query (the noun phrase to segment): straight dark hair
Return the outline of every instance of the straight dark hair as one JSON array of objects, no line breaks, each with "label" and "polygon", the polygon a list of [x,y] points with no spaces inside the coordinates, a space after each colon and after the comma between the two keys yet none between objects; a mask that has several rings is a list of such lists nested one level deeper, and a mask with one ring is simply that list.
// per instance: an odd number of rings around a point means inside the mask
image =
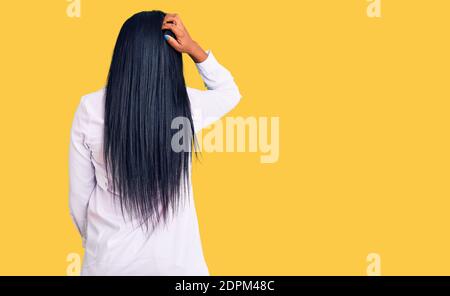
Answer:
[{"label": "straight dark hair", "polygon": [[[135,218],[148,230],[153,228],[162,221],[167,223],[170,210],[176,211],[183,196],[188,196],[190,188],[190,169],[192,157],[192,144],[196,144],[190,106],[183,73],[182,55],[170,46],[164,39],[164,33],[174,36],[172,32],[161,30],[165,13],[160,11],[148,11],[135,14],[123,24],[116,42],[107,81],[105,102],[103,151],[107,171],[112,180],[112,190],[120,201],[122,214]],[[178,131],[172,129],[172,123],[175,118],[185,118],[189,124],[183,135],[183,140],[188,142],[189,149],[175,151],[172,146],[172,140]]]}]

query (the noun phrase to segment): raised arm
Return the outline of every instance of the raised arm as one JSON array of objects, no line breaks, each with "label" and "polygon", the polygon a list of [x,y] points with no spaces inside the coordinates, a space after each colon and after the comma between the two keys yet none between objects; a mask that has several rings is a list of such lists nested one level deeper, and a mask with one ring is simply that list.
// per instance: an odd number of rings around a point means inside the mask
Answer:
[{"label": "raised arm", "polygon": [[174,14],[167,14],[163,22],[162,30],[171,30],[174,34],[176,38],[165,35],[167,42],[178,51],[189,55],[196,64],[198,70],[202,78],[207,90],[200,90],[191,88],[187,88],[193,114],[194,128],[196,132],[207,126],[217,120],[230,111],[237,105],[241,97],[239,90],[230,72],[217,61],[211,51],[205,52],[198,43],[193,40],[190,36],[178,15]]},{"label": "raised arm", "polygon": [[241,98],[241,95],[237,86],[230,72],[217,61],[211,51],[209,51],[207,59],[201,63],[196,63],[197,68],[207,89],[208,90],[202,90],[190,88],[187,88],[189,99],[190,97],[191,108],[194,115],[194,127],[196,132],[216,121],[234,108],[239,102]]}]

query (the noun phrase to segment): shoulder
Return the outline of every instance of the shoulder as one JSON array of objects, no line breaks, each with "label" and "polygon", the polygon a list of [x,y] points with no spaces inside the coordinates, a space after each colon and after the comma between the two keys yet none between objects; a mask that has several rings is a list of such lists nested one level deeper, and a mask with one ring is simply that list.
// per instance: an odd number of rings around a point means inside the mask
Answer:
[{"label": "shoulder", "polygon": [[103,88],[88,94],[82,96],[77,108],[74,119],[73,124],[73,131],[78,131],[84,134],[84,136],[88,137],[94,136],[101,131],[101,127],[103,120],[105,88]]},{"label": "shoulder", "polygon": [[81,97],[80,107],[86,111],[88,115],[93,115],[97,114],[102,111],[102,109],[104,105],[104,99],[106,91],[105,87],[102,88],[97,90],[93,92],[86,94]]}]

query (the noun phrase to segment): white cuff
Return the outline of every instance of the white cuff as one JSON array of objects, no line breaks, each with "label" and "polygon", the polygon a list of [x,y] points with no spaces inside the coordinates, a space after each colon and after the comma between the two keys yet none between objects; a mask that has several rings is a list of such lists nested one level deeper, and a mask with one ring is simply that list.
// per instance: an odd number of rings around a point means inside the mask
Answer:
[{"label": "white cuff", "polygon": [[218,62],[213,54],[211,50],[207,50],[206,52],[208,55],[206,59],[202,62],[198,63],[196,63],[196,66],[200,74],[207,74],[213,72],[216,68],[220,66]]}]

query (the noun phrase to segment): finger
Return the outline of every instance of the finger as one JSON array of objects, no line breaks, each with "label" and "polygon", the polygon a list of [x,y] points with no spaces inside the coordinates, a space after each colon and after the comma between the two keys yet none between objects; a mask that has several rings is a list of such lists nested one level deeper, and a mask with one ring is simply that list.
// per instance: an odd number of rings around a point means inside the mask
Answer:
[{"label": "finger", "polygon": [[184,25],[182,21],[180,16],[177,14],[175,14],[174,17],[176,25],[181,28],[184,28]]},{"label": "finger", "polygon": [[171,23],[164,23],[162,26],[163,31],[164,29],[168,29],[177,28],[177,26],[175,24]]},{"label": "finger", "polygon": [[175,49],[179,51],[181,51],[181,46],[176,39],[175,39],[169,35],[164,35],[164,37],[169,44],[170,45]]},{"label": "finger", "polygon": [[178,14],[176,13],[168,13],[167,12],[166,17],[177,18],[175,19],[180,19]]},{"label": "finger", "polygon": [[172,23],[176,24],[178,23],[178,19],[175,14],[167,14],[164,19],[163,22],[164,23]]},{"label": "finger", "polygon": [[166,24],[164,24],[162,28],[164,30],[171,30],[175,35],[177,39],[183,37],[184,35],[183,30],[174,25],[170,23]]},{"label": "finger", "polygon": [[171,28],[171,24],[163,24],[161,28],[163,30],[167,30]]},{"label": "finger", "polygon": [[179,15],[177,14],[166,14],[165,19],[164,17],[163,23],[165,23],[169,22],[173,23],[177,26],[183,28],[184,26],[182,21]]}]

